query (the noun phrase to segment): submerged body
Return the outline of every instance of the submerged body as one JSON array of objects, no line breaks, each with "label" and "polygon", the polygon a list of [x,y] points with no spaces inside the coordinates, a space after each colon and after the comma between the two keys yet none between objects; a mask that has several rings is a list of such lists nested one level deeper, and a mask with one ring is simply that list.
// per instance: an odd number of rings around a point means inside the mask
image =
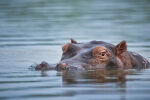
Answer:
[{"label": "submerged body", "polygon": [[85,70],[98,69],[105,68],[114,69],[118,68],[125,69],[134,68],[136,69],[147,68],[149,67],[149,63],[145,58],[138,54],[133,52],[127,51],[127,48],[126,41],[123,41],[121,42],[117,45],[116,46],[112,44],[101,41],[93,41],[85,43],[79,43],[72,39],[71,38],[71,43],[68,43],[63,46],[62,49],[63,52],[62,57],[59,63],[57,64],[51,65],[45,62],[43,62],[35,67],[36,70],[49,70],[53,69],[58,70]]}]

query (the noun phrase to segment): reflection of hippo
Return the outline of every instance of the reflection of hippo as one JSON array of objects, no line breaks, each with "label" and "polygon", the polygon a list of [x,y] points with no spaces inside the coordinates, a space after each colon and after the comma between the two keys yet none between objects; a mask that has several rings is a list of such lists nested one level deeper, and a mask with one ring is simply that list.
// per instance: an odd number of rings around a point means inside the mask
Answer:
[{"label": "reflection of hippo", "polygon": [[117,69],[113,70],[109,69],[99,69],[95,70],[92,70],[88,71],[90,70],[78,71],[70,71],[66,70],[62,71],[62,78],[66,85],[67,82],[67,84],[86,83],[99,83],[114,82],[120,82],[124,84],[125,83],[127,79],[126,80],[126,75],[131,75],[138,72],[137,70],[131,70]]},{"label": "reflection of hippo", "polygon": [[123,69],[132,68],[139,68],[137,69],[144,68],[148,68],[149,66],[149,62],[144,58],[140,55],[132,52],[127,51],[127,48],[126,41],[123,41],[121,42],[117,45],[116,46],[112,44],[101,41],[93,41],[85,43],[79,43],[72,39],[71,38],[71,43],[69,43],[65,44],[62,48],[63,52],[61,60],[58,64],[54,65],[49,65],[48,63],[44,62],[43,62],[35,67],[36,70],[48,70],[52,69],[59,70],[70,70],[77,69],[82,70],[87,69],[85,70],[104,68],[110,68],[108,69],[119,68]]}]

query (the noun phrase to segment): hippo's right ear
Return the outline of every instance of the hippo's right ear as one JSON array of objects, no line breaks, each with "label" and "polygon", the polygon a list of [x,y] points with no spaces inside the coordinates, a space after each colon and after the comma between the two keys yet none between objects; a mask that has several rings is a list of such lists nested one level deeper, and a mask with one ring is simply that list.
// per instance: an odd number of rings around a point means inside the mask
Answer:
[{"label": "hippo's right ear", "polygon": [[115,48],[115,55],[118,56],[128,50],[127,49],[126,41],[123,41],[119,43]]},{"label": "hippo's right ear", "polygon": [[70,45],[70,43],[68,43],[63,46],[62,47],[63,54],[67,52]]},{"label": "hippo's right ear", "polygon": [[71,38],[70,41],[71,39],[71,43],[77,44],[77,40],[76,42],[75,40]]}]

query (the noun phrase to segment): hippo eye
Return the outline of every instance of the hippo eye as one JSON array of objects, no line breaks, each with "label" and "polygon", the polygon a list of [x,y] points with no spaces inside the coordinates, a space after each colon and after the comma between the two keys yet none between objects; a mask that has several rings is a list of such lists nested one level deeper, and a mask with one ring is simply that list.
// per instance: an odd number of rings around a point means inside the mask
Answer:
[{"label": "hippo eye", "polygon": [[101,52],[101,56],[105,56],[105,55],[104,51],[102,54]]}]

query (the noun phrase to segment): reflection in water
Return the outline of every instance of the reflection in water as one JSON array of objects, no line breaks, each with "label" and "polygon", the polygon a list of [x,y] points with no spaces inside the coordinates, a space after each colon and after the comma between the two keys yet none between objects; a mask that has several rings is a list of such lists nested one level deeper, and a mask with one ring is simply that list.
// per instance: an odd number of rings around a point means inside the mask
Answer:
[{"label": "reflection in water", "polygon": [[[129,76],[138,77],[143,70],[138,70],[132,69],[124,70],[120,69],[116,70],[100,69],[99,70],[79,71],[69,71],[65,70],[63,71],[57,72],[57,76],[61,76],[62,78],[63,83],[62,87],[64,88],[63,91],[63,96],[65,96],[86,95],[85,98],[91,98],[91,94],[97,96],[92,98],[99,98],[99,96],[103,99],[110,99],[112,100],[111,96],[117,96],[112,99],[116,100],[115,99],[125,100],[129,98],[125,96],[132,91],[135,92],[133,87],[133,90],[128,87],[128,82],[140,81],[138,80],[140,79],[132,78],[128,78]],[[48,75],[47,72],[43,72],[42,71],[41,76],[46,75]],[[104,97],[107,96],[109,97]],[[135,98],[137,99],[136,96]]]},{"label": "reflection in water", "polygon": [[99,83],[114,82],[118,82],[125,83],[126,79],[125,76],[128,74],[132,74],[132,73],[127,71],[121,70],[110,70],[102,69],[104,70],[100,70],[84,71],[73,71],[75,72],[69,71],[63,71],[63,81],[68,84],[79,83],[88,83],[92,82]]}]

